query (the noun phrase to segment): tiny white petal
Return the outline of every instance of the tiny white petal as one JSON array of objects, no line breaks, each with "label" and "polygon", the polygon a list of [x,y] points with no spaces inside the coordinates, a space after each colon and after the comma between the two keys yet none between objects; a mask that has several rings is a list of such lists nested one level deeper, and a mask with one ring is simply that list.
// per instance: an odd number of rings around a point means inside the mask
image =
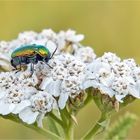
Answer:
[{"label": "tiny white petal", "polygon": [[15,108],[12,112],[12,113],[17,114],[22,111],[25,107],[27,107],[31,104],[30,101],[26,100],[22,100],[24,101],[21,101],[21,103],[17,104]]},{"label": "tiny white petal", "polygon": [[59,96],[60,92],[61,81],[59,80],[55,81],[54,82],[50,84],[50,86],[46,89],[48,93],[50,93],[56,97]]},{"label": "tiny white petal", "polygon": [[137,98],[140,98],[140,81],[139,81],[133,86],[129,86],[129,90],[130,94],[131,95]]},{"label": "tiny white petal", "polygon": [[56,96],[55,97],[59,96],[60,91],[60,87],[61,81],[59,80],[54,81],[52,78],[49,78],[45,77],[42,82],[40,86],[41,89],[46,91],[52,95]]},{"label": "tiny white petal", "polygon": [[109,95],[111,97],[112,97],[116,94],[115,93],[111,88],[101,85],[100,86],[99,91],[100,89],[101,93]]},{"label": "tiny white petal", "polygon": [[81,86],[82,89],[86,89],[90,87],[98,88],[99,85],[96,81],[92,80],[86,80],[86,82],[85,80]]},{"label": "tiny white petal", "polygon": [[64,93],[61,93],[58,101],[58,106],[59,104],[60,109],[64,109],[65,106],[68,99],[68,94]]},{"label": "tiny white petal", "polygon": [[84,35],[80,34],[81,35],[71,36],[67,37],[67,40],[70,41],[75,42],[79,42],[83,40],[84,39]]},{"label": "tiny white petal", "polygon": [[6,92],[4,91],[0,91],[0,99],[4,97],[6,94]]},{"label": "tiny white petal", "polygon": [[124,101],[122,99],[127,95],[115,95],[115,97],[118,101],[122,103]]},{"label": "tiny white petal", "polygon": [[22,110],[19,114],[19,118],[23,120],[21,121],[28,123],[26,124],[31,124],[35,122],[37,117],[39,114],[39,112],[34,112],[30,109],[32,108],[27,107],[26,109]]},{"label": "tiny white petal", "polygon": [[134,96],[136,98],[140,98],[140,90],[138,90],[134,88],[130,88],[129,91],[130,91],[130,95]]},{"label": "tiny white petal", "polygon": [[16,106],[16,104],[12,103],[13,104],[9,104],[9,108],[11,112],[13,111]]},{"label": "tiny white petal", "polygon": [[0,100],[0,114],[5,115],[9,114],[10,112],[11,114],[11,111],[9,107],[9,104],[4,102],[3,100]]},{"label": "tiny white petal", "polygon": [[5,61],[10,62],[10,57],[6,54],[4,54],[0,52],[0,59],[7,60]]},{"label": "tiny white petal", "polygon": [[54,79],[46,77],[44,78],[43,79],[43,80],[41,84],[40,85],[40,89],[45,90],[50,84],[53,80]]}]

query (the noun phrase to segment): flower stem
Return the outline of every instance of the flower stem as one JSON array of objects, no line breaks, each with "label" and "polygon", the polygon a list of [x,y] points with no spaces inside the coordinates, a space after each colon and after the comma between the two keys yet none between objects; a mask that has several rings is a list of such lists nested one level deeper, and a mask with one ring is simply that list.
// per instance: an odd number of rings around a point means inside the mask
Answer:
[{"label": "flower stem", "polygon": [[63,127],[63,123],[62,120],[59,119],[55,114],[51,113],[48,115],[55,121],[62,127]]},{"label": "flower stem", "polygon": [[100,133],[105,130],[105,129],[107,126],[109,122],[109,117],[106,113],[102,113],[100,118],[96,124],[80,139],[83,140],[93,140],[94,136],[95,136],[99,133]]},{"label": "flower stem", "polygon": [[60,111],[60,113],[63,123],[63,128],[65,135],[65,140],[73,140],[74,138],[74,122],[71,115],[75,115],[73,111],[71,110],[68,111],[66,107],[64,109]]},{"label": "flower stem", "polygon": [[72,116],[69,116],[68,121],[68,125],[66,131],[65,129],[66,140],[73,140],[74,138],[74,122],[71,117]]},{"label": "flower stem", "polygon": [[66,138],[66,140],[73,140],[74,136],[73,125],[74,127],[72,120],[69,125],[69,126],[65,132]]}]

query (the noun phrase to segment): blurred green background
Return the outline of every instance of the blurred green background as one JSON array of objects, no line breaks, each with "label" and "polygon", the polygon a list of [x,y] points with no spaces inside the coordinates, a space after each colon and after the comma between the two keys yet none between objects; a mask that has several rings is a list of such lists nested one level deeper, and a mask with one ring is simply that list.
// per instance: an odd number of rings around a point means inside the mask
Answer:
[{"label": "blurred green background", "polygon": [[[33,1],[0,1],[0,40],[10,40],[16,38],[18,33],[27,30],[33,30],[38,32],[45,28],[52,28],[54,31],[65,30],[69,28],[75,29],[79,33],[83,33],[86,37],[82,44],[93,46],[94,49],[98,56],[108,51],[114,52],[122,58],[132,57],[140,64],[140,5],[140,1],[91,1],[84,0],[82,1]],[[0,119],[0,139],[44,139],[44,137],[20,125],[6,120]],[[98,108],[92,103],[81,111],[77,117],[79,124],[76,128],[76,136],[77,138],[83,134],[97,119],[99,116]],[[117,116],[115,114],[113,117],[113,121],[126,111],[132,112],[136,114],[140,117],[140,101],[136,101],[132,104],[130,106],[119,112]],[[134,128],[130,131],[128,139],[140,139],[140,135],[139,131],[140,125],[140,121],[138,121]]]}]

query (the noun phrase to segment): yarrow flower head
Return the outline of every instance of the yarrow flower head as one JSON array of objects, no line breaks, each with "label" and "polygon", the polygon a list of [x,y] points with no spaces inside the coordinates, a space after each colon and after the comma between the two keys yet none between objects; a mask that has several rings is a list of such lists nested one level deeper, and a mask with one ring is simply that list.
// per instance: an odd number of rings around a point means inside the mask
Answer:
[{"label": "yarrow flower head", "polygon": [[[0,41],[0,67],[3,72],[0,73],[0,115],[16,114],[22,121],[28,124],[32,124],[37,122],[39,127],[42,127],[42,121],[44,117],[54,110],[59,110],[63,109],[68,106],[70,101],[74,102],[77,97],[80,101],[80,96],[84,94],[84,95],[89,96],[85,91],[90,88],[98,89],[102,95],[107,95],[110,99],[114,99],[119,102],[122,103],[127,96],[132,96],[135,98],[140,98],[140,68],[133,59],[129,59],[121,60],[116,54],[112,53],[106,53],[100,57],[96,57],[96,55],[91,47],[84,46],[79,42],[84,39],[84,35],[80,34],[77,35],[75,31],[71,30],[63,31],[56,33],[50,29],[45,29],[38,33],[31,31],[23,32],[18,35],[17,39],[10,41]],[[57,47],[57,49],[54,55],[47,63],[43,61],[38,62],[34,67],[34,71],[32,75],[30,69],[32,64],[28,63],[27,65],[27,69],[19,71],[15,70],[12,70],[13,68],[10,63],[11,57],[11,53],[17,48],[27,45],[31,45],[33,44],[42,45],[47,48],[52,55],[54,51]]]},{"label": "yarrow flower head", "polygon": [[19,113],[19,117],[25,122],[29,124],[31,124],[35,122],[37,119],[38,125],[38,126],[42,127],[42,120],[46,113],[47,113],[53,110],[53,109],[57,109],[57,105],[56,101],[52,96],[51,94],[41,91],[39,91],[39,92],[33,95],[30,99],[30,104],[26,107]]},{"label": "yarrow flower head", "polygon": [[92,87],[97,88],[101,91],[101,93],[108,95],[112,98],[114,96],[119,102],[123,102],[123,98],[124,98],[128,95],[134,96],[135,97],[140,98],[139,86],[139,82],[136,82],[136,77],[138,77],[135,71],[139,68],[133,59],[128,59],[121,61],[121,59],[114,54],[109,53],[105,53],[102,57],[98,58],[93,62],[87,66],[85,73],[86,73],[86,78],[83,85],[84,85],[84,88]]}]

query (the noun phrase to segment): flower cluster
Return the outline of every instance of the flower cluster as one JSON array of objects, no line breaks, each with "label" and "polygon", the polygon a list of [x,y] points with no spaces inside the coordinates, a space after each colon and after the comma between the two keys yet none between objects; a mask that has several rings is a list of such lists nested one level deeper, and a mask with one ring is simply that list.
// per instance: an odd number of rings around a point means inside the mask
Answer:
[{"label": "flower cluster", "polygon": [[137,66],[134,60],[135,59],[126,59],[122,61],[121,60],[121,59],[114,54],[109,52],[110,53],[105,53],[103,56],[98,58],[94,61],[88,65],[85,71],[86,76],[85,80],[83,84],[84,89],[91,87],[97,88],[100,90],[102,94],[106,94],[110,96],[112,99],[113,95],[119,102],[123,102],[123,98],[129,95],[133,96],[137,98],[140,98],[140,91],[139,89],[140,85],[139,71],[140,67]]},{"label": "flower cluster", "polygon": [[[7,115],[11,113],[18,115],[21,120],[29,124],[31,124],[37,121],[38,126],[42,127],[42,119],[50,112],[54,110],[64,109],[67,104],[69,99],[75,99],[82,93],[86,94],[85,89],[92,87],[98,89],[101,93],[107,95],[111,98],[114,98],[121,103],[126,96],[130,95],[136,98],[140,98],[140,67],[138,67],[133,59],[128,59],[122,60],[114,54],[109,52],[100,57],[96,57],[96,55],[91,47],[81,45],[80,41],[83,41],[84,36],[80,34],[78,36],[74,30],[62,31],[56,33],[50,29],[44,29],[41,33],[37,33],[32,31],[20,33],[16,39],[8,42],[4,41],[0,41],[0,65],[1,71],[8,71],[6,72],[0,72],[0,115]],[[51,53],[57,48],[58,48],[54,56],[48,63],[52,68],[51,68],[43,62],[39,62],[35,66],[33,75],[31,75],[30,68],[30,63],[25,71],[18,71],[12,70],[12,66],[10,64],[10,56],[14,49],[25,45],[29,45],[34,44],[43,45],[48,48]]]}]

